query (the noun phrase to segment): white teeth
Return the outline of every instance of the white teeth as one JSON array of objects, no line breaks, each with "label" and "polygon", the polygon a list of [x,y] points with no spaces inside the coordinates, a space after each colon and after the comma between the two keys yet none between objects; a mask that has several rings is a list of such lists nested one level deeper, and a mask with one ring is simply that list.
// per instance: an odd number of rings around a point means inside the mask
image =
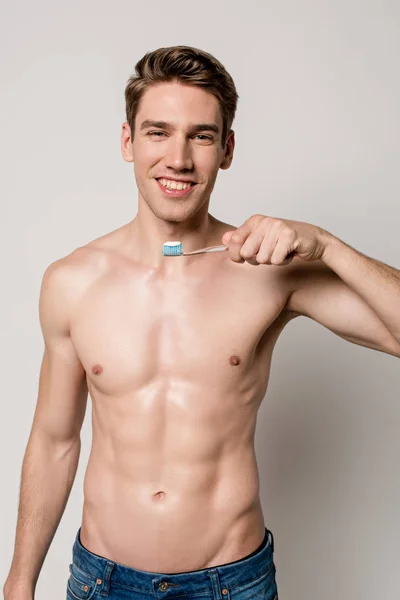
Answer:
[{"label": "white teeth", "polygon": [[187,188],[191,186],[191,184],[190,183],[186,183],[174,181],[163,179],[159,179],[160,182],[166,187],[170,189],[178,190],[182,190]]}]

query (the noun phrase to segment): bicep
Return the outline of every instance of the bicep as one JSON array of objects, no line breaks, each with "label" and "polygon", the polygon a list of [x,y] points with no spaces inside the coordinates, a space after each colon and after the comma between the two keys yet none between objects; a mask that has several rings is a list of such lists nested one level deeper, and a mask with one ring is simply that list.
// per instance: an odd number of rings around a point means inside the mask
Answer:
[{"label": "bicep", "polygon": [[34,419],[34,426],[54,441],[61,442],[67,442],[79,436],[86,410],[88,392],[84,370],[78,360],[66,360],[65,356],[70,340],[61,340],[51,349],[45,348],[40,371],[38,395]]},{"label": "bicep", "polygon": [[287,305],[287,309],[310,318],[321,324],[342,338],[353,343],[400,357],[400,346],[382,321],[369,305],[332,270],[319,260],[309,264],[303,261],[302,265],[298,263],[293,268],[290,276],[292,285],[291,293]]},{"label": "bicep", "polygon": [[33,426],[54,441],[67,442],[78,437],[85,415],[88,391],[85,372],[75,350],[70,336],[69,321],[71,306],[71,298],[68,292],[67,275],[62,265],[53,263],[47,270],[43,278],[40,296],[39,307],[40,322],[45,346],[40,371],[38,395]]}]

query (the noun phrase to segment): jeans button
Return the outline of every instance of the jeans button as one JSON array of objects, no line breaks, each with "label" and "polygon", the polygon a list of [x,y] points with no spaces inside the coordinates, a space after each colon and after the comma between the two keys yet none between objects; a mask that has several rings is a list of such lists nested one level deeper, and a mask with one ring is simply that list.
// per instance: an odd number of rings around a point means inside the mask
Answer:
[{"label": "jeans button", "polygon": [[164,591],[166,591],[168,588],[168,583],[166,582],[161,582],[159,585],[159,590]]}]

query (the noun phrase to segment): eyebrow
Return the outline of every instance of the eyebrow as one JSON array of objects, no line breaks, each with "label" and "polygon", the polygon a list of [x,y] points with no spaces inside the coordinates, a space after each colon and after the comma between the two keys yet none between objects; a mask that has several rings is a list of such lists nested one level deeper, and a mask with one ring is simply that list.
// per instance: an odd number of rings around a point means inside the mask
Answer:
[{"label": "eyebrow", "polygon": [[[217,134],[220,132],[219,127],[214,123],[202,123],[198,124],[189,124],[189,132],[206,131],[211,131]],[[168,129],[174,130],[176,127],[169,123],[165,121],[160,121],[152,120],[146,119],[148,120],[143,121],[139,130],[143,130],[149,127]]]}]

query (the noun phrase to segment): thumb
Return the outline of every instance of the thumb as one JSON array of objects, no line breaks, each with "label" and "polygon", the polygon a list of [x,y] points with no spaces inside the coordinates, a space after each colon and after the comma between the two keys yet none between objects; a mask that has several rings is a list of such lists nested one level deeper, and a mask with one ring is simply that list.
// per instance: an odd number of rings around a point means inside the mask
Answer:
[{"label": "thumb", "polygon": [[223,234],[222,239],[222,244],[224,245],[228,245],[231,237],[234,232],[234,230],[230,231],[228,231]]}]

